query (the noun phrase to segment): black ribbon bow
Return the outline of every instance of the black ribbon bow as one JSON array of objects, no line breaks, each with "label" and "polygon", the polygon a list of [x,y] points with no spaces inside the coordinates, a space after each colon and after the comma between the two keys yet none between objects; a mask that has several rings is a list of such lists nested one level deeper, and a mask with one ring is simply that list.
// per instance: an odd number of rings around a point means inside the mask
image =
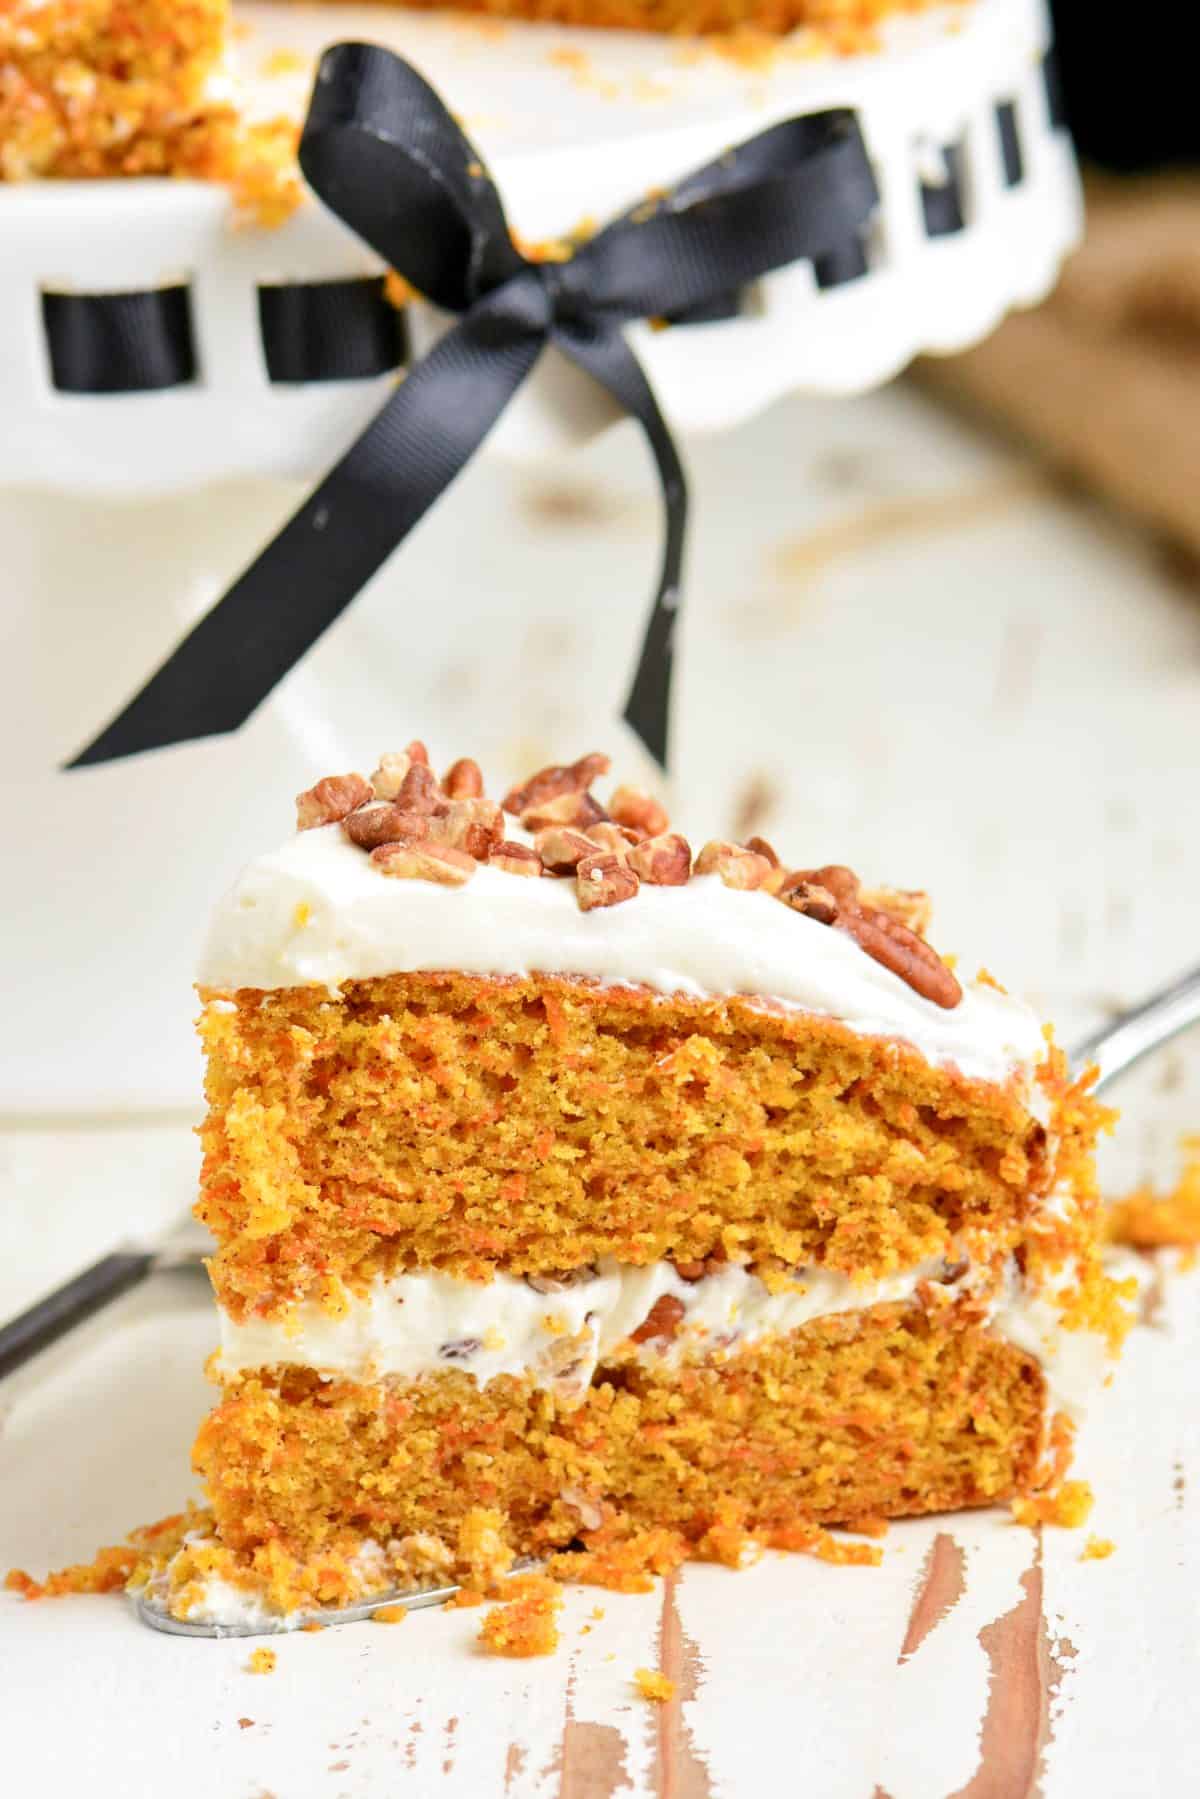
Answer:
[{"label": "black ribbon bow", "polygon": [[667,528],[659,583],[624,717],[665,767],[674,616],[680,589],[687,506],[684,469],[649,384],[622,332],[629,320],[686,314],[791,262],[826,255],[858,237],[878,201],[877,189],[853,113],[835,109],[782,122],[732,149],[660,197],[636,205],[580,246],[567,262],[533,262],[512,241],[499,195],[475,149],[420,73],[380,47],[348,42],[322,57],[298,155],[303,173],[318,197],[427,299],[461,318],[398,386],[378,416],[278,535],[182,642],[117,718],[69,765],[78,767],[238,728],[333,622],[466,464],[550,343],[599,381],[644,428],[660,474]]}]

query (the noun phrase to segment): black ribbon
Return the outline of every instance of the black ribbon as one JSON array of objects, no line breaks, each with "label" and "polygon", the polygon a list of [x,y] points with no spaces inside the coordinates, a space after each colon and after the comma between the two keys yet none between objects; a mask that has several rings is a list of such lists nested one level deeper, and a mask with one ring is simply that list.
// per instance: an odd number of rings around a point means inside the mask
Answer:
[{"label": "black ribbon", "polygon": [[499,196],[478,153],[424,79],[402,59],[378,47],[349,43],[323,56],[300,147],[301,170],[324,203],[434,304],[461,317],[402,382],[374,421],[277,536],[119,715],[72,763],[76,767],[238,728],[338,616],[466,464],[550,343],[591,375],[642,425],[657,465],[664,499],[665,544],[658,587],[624,716],[665,766],[674,615],[680,591],[687,505],[685,477],[671,435],[622,328],[633,319],[682,315],[796,260],[822,257],[857,237],[877,204],[877,189],[853,113],[837,109],[783,122],[742,143],[659,197],[635,206],[586,242],[565,262],[532,262],[513,243]]}]

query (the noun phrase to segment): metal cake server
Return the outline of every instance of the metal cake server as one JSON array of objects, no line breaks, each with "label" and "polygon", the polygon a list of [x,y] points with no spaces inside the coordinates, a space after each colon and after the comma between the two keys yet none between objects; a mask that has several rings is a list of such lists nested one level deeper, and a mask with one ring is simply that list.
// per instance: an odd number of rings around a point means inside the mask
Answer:
[{"label": "metal cake server", "polygon": [[1109,1022],[1075,1045],[1070,1054],[1071,1067],[1080,1068],[1094,1061],[1101,1072],[1095,1090],[1103,1090],[1145,1056],[1165,1044],[1200,1019],[1200,968],[1196,968],[1157,992],[1138,1006]]},{"label": "metal cake server", "polygon": [[[202,1267],[208,1249],[188,1240],[185,1227],[155,1250],[125,1249],[106,1256],[0,1328],[0,1378],[15,1369],[107,1303],[158,1271]],[[1076,1043],[1069,1057],[1075,1069],[1095,1061],[1100,1071],[1096,1091],[1107,1088],[1137,1062],[1200,1020],[1200,969],[1196,968]],[[306,1623],[329,1625],[365,1620],[382,1607],[400,1604],[411,1610],[442,1603],[459,1590],[457,1584],[422,1590],[392,1590],[342,1608],[313,1610],[276,1623],[261,1620],[227,1625],[173,1619],[149,1588],[133,1600],[141,1621],[160,1631],[191,1637],[254,1636],[299,1628]]]}]

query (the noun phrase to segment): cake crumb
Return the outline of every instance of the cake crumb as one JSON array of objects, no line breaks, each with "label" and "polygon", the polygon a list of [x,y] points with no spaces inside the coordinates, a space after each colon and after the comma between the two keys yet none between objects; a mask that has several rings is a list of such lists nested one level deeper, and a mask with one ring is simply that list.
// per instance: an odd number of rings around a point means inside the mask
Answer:
[{"label": "cake crumb", "polygon": [[562,1603],[562,1589],[547,1576],[529,1575],[509,1584],[520,1589],[516,1597],[507,1597],[491,1609],[481,1622],[478,1638],[479,1645],[488,1653],[514,1658],[526,1658],[550,1654],[558,1647],[559,1635],[555,1620]]},{"label": "cake crumb", "polygon": [[246,1667],[245,1671],[252,1674],[269,1674],[274,1672],[277,1664],[277,1655],[274,1650],[264,1647],[259,1647],[252,1652]]},{"label": "cake crumb", "polygon": [[371,1622],[382,1624],[398,1624],[408,1617],[408,1611],[405,1606],[397,1604],[381,1606],[371,1614]]},{"label": "cake crumb", "polygon": [[1086,1481],[1067,1480],[1055,1491],[1013,1501],[1011,1509],[1013,1518],[1017,1523],[1031,1528],[1048,1523],[1067,1528],[1078,1528],[1085,1523],[1093,1507],[1094,1497],[1090,1484]]},{"label": "cake crumb", "polygon": [[1080,1561],[1105,1560],[1113,1554],[1116,1546],[1113,1540],[1099,1537],[1091,1533],[1087,1538],[1080,1556]]},{"label": "cake crumb", "polygon": [[1175,1247],[1194,1251],[1200,1244],[1200,1135],[1184,1137],[1185,1162],[1178,1182],[1170,1192],[1162,1193],[1146,1182],[1123,1198],[1110,1203],[1104,1216],[1104,1231],[1108,1241],[1140,1250]]},{"label": "cake crumb", "polygon": [[635,1670],[635,1682],[642,1697],[652,1702],[661,1703],[671,1700],[676,1693],[676,1682],[661,1672],[642,1667]]},{"label": "cake crumb", "polygon": [[477,1588],[469,1586],[461,1586],[446,1603],[445,1609],[466,1609],[476,1607],[484,1603],[485,1594]]}]

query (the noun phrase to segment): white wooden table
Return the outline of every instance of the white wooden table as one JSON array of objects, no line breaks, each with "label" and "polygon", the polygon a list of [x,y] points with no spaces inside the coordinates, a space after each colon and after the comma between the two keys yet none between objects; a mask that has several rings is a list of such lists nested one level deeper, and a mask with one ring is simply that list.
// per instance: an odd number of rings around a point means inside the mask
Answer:
[{"label": "white wooden table", "polygon": [[[463,1795],[465,1799],[818,1795],[820,1799],[1058,1799],[1194,1792],[1200,1784],[1199,1282],[1182,1276],[1134,1340],[1081,1440],[1078,1470],[1098,1491],[1090,1529],[1117,1542],[1109,1561],[1080,1561],[1085,1532],[1026,1532],[993,1513],[894,1526],[879,1569],[832,1569],[807,1559],[771,1557],[747,1573],[695,1566],[647,1598],[568,1590],[558,1656],[522,1665],[475,1653],[476,1611],[283,1639],[274,1676],[248,1675],[246,1643],[190,1643],[143,1632],[118,1599],[0,1604],[0,1717],[11,1792],[203,1796]],[[679,678],[678,813],[701,829],[763,830],[803,858],[850,860],[870,875],[929,886],[937,901],[937,938],[1031,995],[1071,1035],[1197,959],[1196,719],[1200,714],[1200,601],[1149,546],[899,387],[856,402],[787,404],[736,437],[695,447],[696,528]],[[455,755],[481,741],[503,763],[606,740],[654,553],[657,502],[621,431],[546,476],[480,464],[406,549],[403,578],[434,594],[453,570],[454,608],[431,605],[410,648],[413,679],[442,747]],[[79,1557],[183,1500],[189,1440],[209,1398],[199,1370],[215,1328],[201,1284],[174,1276],[124,1300],[0,1389],[0,1560],[38,1569]],[[189,1203],[197,1159],[184,1117],[11,1118],[0,1135],[0,1316],[6,1316],[118,1240],[164,1229]],[[1186,1039],[1121,1089],[1128,1121],[1104,1162],[1110,1187],[1173,1170],[1177,1133],[1200,1126],[1200,1054]],[[654,1708],[630,1684],[640,1665],[663,1667],[679,1683],[676,1701]]]}]

